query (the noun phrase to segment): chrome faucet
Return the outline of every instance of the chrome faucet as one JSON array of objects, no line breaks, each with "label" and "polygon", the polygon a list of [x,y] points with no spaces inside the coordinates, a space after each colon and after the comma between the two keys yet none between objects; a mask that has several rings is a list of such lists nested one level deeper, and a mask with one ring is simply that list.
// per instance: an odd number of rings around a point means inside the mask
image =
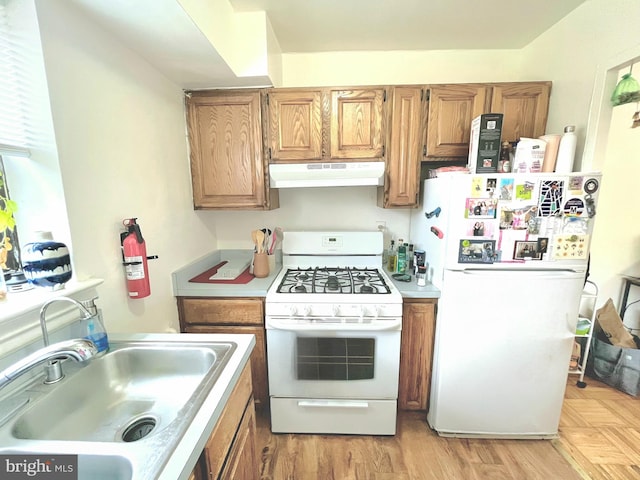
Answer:
[{"label": "chrome faucet", "polygon": [[[49,306],[56,302],[63,301],[71,303],[77,307],[81,311],[83,320],[90,318],[94,315],[89,310],[77,301],[68,297],[60,296],[45,302],[40,311],[40,324],[45,347],[50,346],[49,337],[45,319],[45,314]],[[45,364],[45,383],[48,384],[54,383],[62,379],[64,376],[62,369],[61,363],[53,357]]]},{"label": "chrome faucet", "polygon": [[58,366],[58,371],[60,375],[59,381],[63,376],[59,363],[56,359],[63,357],[70,358],[78,362],[83,362],[89,360],[97,354],[97,348],[91,340],[77,338],[60,342],[42,348],[31,354],[0,372],[0,390],[11,382],[40,364],[54,361]]},{"label": "chrome faucet", "polygon": [[80,310],[83,315],[83,319],[87,319],[92,317],[93,315],[90,311],[79,302],[71,298],[67,297],[61,296],[52,299],[46,302],[42,307],[40,311],[40,323],[45,347],[49,345],[49,338],[45,320],[45,315],[46,311],[50,305],[59,301],[64,301],[69,302],[76,306]]}]

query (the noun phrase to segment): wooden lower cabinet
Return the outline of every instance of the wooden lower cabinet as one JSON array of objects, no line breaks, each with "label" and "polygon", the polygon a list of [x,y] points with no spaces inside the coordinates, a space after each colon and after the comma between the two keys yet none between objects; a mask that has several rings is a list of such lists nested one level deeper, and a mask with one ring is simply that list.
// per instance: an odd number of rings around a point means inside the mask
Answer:
[{"label": "wooden lower cabinet", "polygon": [[256,427],[254,403],[251,390],[251,369],[248,363],[242,373],[213,431],[210,436],[190,479],[199,480],[255,480],[259,478],[259,467],[256,446]]},{"label": "wooden lower cabinet", "polygon": [[256,338],[256,345],[251,355],[251,366],[253,382],[253,393],[257,409],[269,404],[268,381],[266,347],[266,336],[264,324],[264,299],[251,297],[215,297],[208,298],[196,297],[178,297],[178,309],[181,332],[188,333],[254,334]]},{"label": "wooden lower cabinet", "polygon": [[398,406],[399,410],[428,410],[435,328],[437,300],[433,299],[415,299],[405,298],[403,302],[403,313]]},{"label": "wooden lower cabinet", "polygon": [[247,405],[244,414],[228,456],[227,461],[219,478],[222,480],[250,480],[258,478],[258,460],[256,446],[256,425],[255,412],[251,400]]}]

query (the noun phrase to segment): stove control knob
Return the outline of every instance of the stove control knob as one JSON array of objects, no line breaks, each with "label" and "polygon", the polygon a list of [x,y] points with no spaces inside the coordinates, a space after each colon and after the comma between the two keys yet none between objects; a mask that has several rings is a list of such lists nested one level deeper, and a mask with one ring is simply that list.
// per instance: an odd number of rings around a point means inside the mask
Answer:
[{"label": "stove control knob", "polygon": [[305,317],[306,317],[310,316],[311,312],[311,307],[308,305],[306,305],[303,309],[302,315]]},{"label": "stove control knob", "polygon": [[337,305],[333,305],[332,308],[332,316],[335,317],[339,316],[340,314],[340,307]]},{"label": "stove control knob", "polygon": [[289,312],[289,316],[292,317],[296,316],[297,312],[297,307],[292,305],[288,307]]},{"label": "stove control knob", "polygon": [[374,308],[374,317],[377,319],[383,312],[383,307],[380,305],[376,305]]}]

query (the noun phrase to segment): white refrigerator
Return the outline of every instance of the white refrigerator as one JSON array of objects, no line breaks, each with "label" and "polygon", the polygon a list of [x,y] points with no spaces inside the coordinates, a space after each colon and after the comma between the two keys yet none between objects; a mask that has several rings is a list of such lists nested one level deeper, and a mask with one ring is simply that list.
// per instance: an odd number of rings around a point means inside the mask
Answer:
[{"label": "white refrigerator", "polygon": [[500,438],[551,438],[557,435],[581,296],[588,268],[588,251],[596,213],[601,176],[597,173],[511,175],[446,173],[424,182],[421,207],[411,215],[411,237],[416,249],[425,250],[428,279],[441,291],[438,307],[428,424],[442,436]]}]

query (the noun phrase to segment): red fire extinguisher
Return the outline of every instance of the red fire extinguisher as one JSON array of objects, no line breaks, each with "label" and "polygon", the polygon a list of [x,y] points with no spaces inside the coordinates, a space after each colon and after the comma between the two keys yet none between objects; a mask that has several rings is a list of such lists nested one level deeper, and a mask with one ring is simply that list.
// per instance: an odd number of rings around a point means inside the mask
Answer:
[{"label": "red fire extinguisher", "polygon": [[144,298],[150,295],[150,290],[149,273],[147,260],[158,258],[157,256],[147,256],[145,242],[141,233],[140,227],[136,222],[137,218],[123,219],[123,225],[128,229],[120,234],[123,257],[123,263],[125,267],[127,288],[130,299],[136,299]]}]

